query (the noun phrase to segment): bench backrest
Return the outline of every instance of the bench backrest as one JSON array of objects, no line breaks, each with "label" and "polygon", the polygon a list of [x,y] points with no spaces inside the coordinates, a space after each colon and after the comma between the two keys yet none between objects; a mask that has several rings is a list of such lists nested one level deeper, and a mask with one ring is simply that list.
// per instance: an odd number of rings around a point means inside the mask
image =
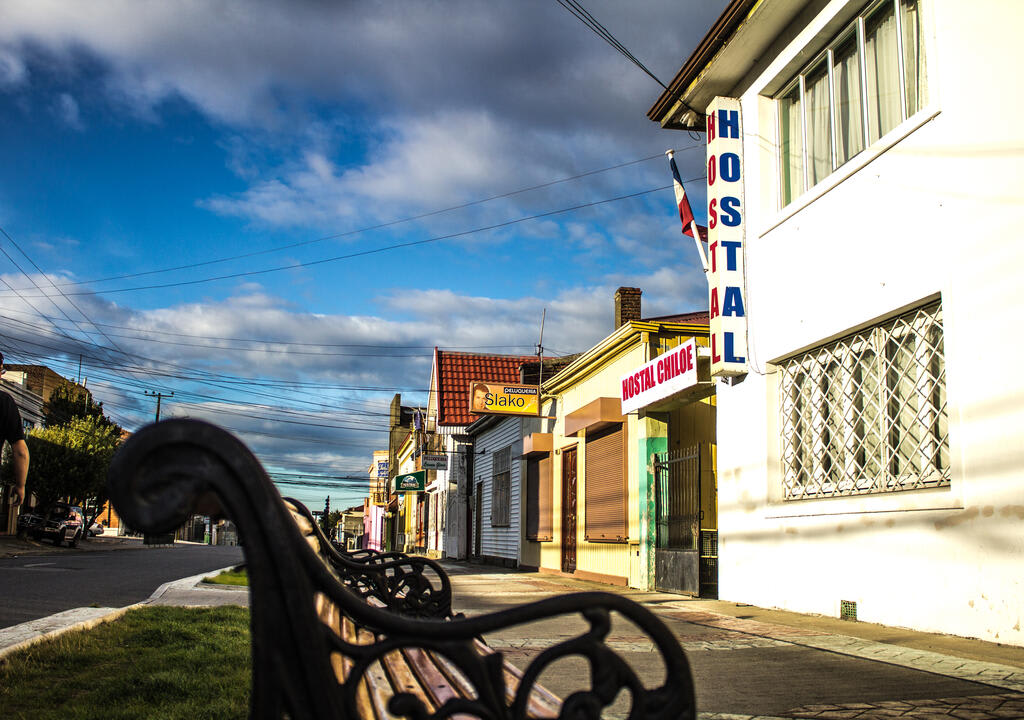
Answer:
[{"label": "bench backrest", "polygon": [[366,601],[373,601],[394,612],[413,617],[444,619],[452,616],[450,580],[444,570],[434,561],[427,558],[407,556],[401,553],[372,554],[361,561],[352,559],[338,550],[327,538],[306,505],[293,498],[283,498],[299,529],[311,547],[336,574],[343,584]]}]

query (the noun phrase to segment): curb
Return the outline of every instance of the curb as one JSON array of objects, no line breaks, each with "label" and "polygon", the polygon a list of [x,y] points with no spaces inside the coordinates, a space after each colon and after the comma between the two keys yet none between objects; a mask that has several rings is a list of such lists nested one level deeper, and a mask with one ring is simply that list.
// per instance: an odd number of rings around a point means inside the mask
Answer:
[{"label": "curb", "polygon": [[44,641],[57,637],[65,633],[91,629],[103,623],[114,621],[132,609],[140,608],[157,600],[172,589],[188,589],[195,586],[204,578],[238,566],[234,565],[209,571],[163,584],[146,600],[120,608],[75,608],[0,630],[0,664],[10,654]]}]

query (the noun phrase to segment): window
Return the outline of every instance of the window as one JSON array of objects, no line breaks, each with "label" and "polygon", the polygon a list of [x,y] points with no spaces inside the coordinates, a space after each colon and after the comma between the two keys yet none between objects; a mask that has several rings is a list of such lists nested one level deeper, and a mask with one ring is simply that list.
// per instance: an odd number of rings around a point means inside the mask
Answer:
[{"label": "window", "polygon": [[946,486],[950,484],[950,468],[941,303],[934,303],[805,353],[780,364],[781,451],[785,500],[888,492]]},{"label": "window", "polygon": [[491,525],[495,527],[506,527],[510,525],[510,469],[511,447],[507,447],[495,452],[492,456],[492,488],[491,511]]},{"label": "window", "polygon": [[806,190],[814,186],[926,104],[926,59],[918,0],[883,0],[870,6],[842,31],[831,45],[790,82],[777,98],[780,159],[780,200],[783,208]]}]

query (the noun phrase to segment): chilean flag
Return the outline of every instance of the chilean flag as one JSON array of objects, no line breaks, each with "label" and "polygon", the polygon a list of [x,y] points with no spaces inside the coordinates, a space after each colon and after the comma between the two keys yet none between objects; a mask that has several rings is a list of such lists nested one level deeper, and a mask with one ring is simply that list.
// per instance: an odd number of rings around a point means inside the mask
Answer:
[{"label": "chilean flag", "polygon": [[677,202],[682,228],[682,233],[694,238],[694,216],[685,192],[676,163],[673,156],[670,156],[670,165],[673,178],[673,182],[675,197]]},{"label": "chilean flag", "polygon": [[707,228],[697,225],[684,189],[674,157],[674,151],[670,150],[666,152],[669,158],[673,179],[673,186],[682,225],[682,233],[694,239],[704,272],[708,271],[707,255],[702,242],[707,242]]}]

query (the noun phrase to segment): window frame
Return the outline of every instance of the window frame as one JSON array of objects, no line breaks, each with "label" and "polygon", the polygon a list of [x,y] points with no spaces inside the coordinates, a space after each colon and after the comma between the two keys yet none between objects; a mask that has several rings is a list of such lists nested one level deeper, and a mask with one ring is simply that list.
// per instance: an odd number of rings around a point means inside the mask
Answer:
[{"label": "window frame", "polygon": [[[922,84],[915,93],[916,107],[909,113],[906,67],[906,39],[903,26],[903,4],[909,0],[874,0],[865,6],[833,36],[834,37],[770,97],[773,104],[776,146],[775,159],[776,164],[775,181],[778,187],[776,200],[778,210],[785,210],[815,188],[823,185],[841,168],[879,143],[891,132],[929,107],[929,101],[922,101],[922,96],[930,95],[926,68]],[[893,126],[873,140],[870,135],[870,101],[867,75],[865,21],[885,5],[889,5],[894,19],[896,73],[898,77],[900,116]],[[835,94],[835,51],[851,38],[851,34],[856,37],[859,74],[861,148],[845,160],[839,161],[838,140],[838,113]],[[806,76],[818,67],[823,61],[826,66],[829,104],[830,132],[830,171],[812,184],[811,177],[809,142],[807,131],[807,115],[811,110],[806,93]],[[784,166],[787,161],[783,154],[784,142],[782,101],[797,87],[800,107],[799,139],[802,169],[801,188],[793,190],[788,200]],[[912,0],[917,13],[922,13],[921,5],[927,0]],[[925,64],[929,55],[924,47]]]},{"label": "window frame", "polygon": [[[951,420],[945,368],[945,338],[942,302],[938,300],[924,303],[773,363],[778,374],[779,500],[785,503],[865,496],[890,496],[905,491],[950,488],[952,479]],[[829,369],[836,368],[836,376],[829,376]],[[917,441],[907,450],[906,441]]]},{"label": "window frame", "polygon": [[511,445],[492,452],[491,481],[491,496],[490,523],[491,527],[509,527],[511,523],[510,483],[511,479]]}]

